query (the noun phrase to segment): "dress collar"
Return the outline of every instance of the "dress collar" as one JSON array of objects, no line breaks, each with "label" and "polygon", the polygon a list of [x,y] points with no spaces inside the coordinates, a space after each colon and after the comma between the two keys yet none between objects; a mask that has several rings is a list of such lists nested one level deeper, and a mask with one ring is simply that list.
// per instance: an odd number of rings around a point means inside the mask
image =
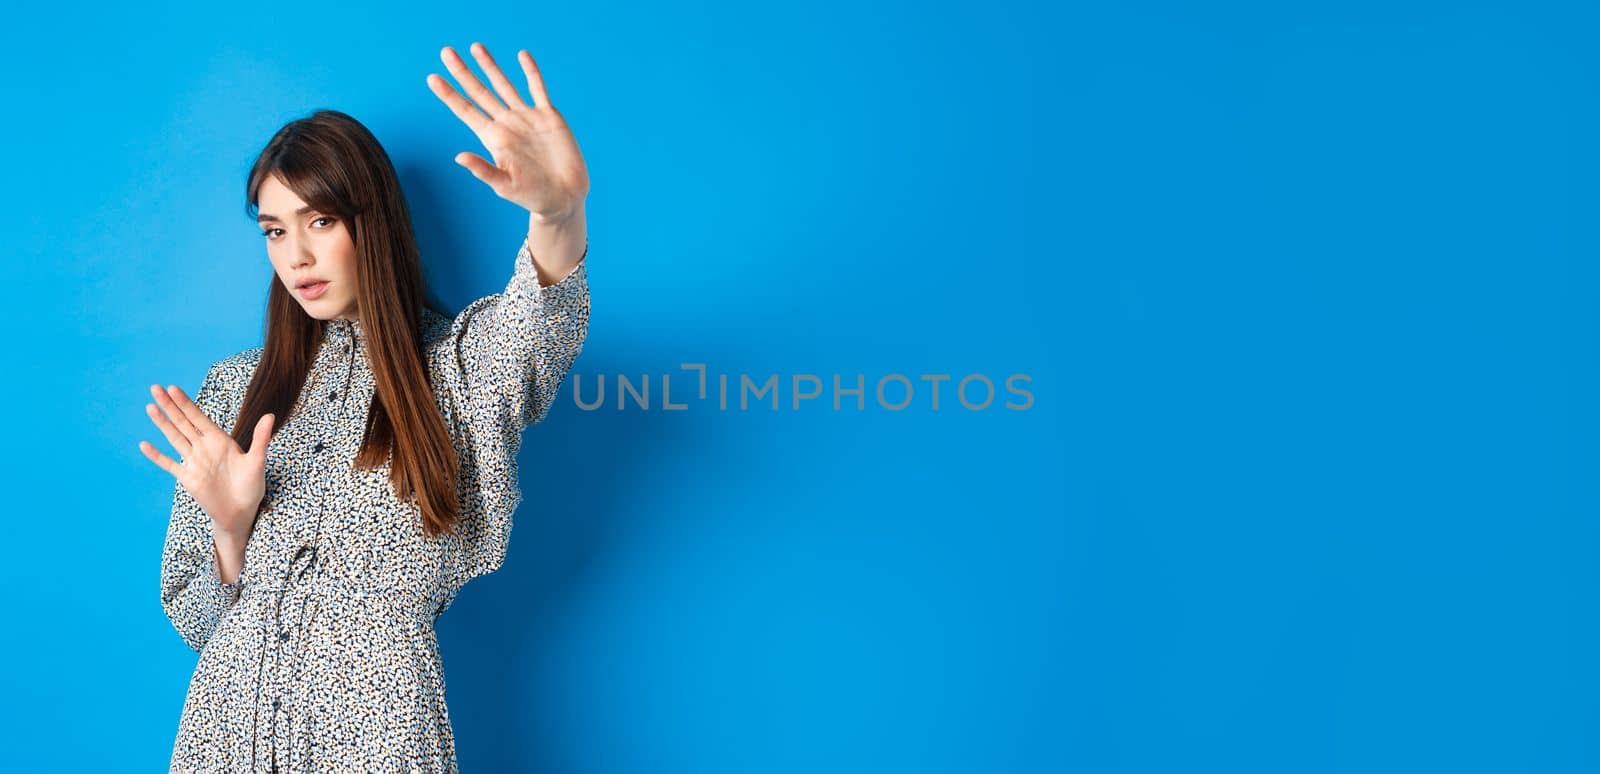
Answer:
[{"label": "dress collar", "polygon": [[353,340],[358,343],[364,343],[364,337],[359,320],[333,319],[325,322],[325,334],[328,339],[341,343],[346,343]]}]

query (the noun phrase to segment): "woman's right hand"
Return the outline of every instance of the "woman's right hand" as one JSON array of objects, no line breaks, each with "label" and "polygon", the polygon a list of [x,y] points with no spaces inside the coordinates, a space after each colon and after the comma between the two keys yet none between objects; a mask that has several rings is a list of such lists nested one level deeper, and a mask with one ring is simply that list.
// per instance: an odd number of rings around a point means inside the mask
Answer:
[{"label": "woman's right hand", "polygon": [[173,475],[213,521],[216,533],[242,544],[247,540],[265,493],[265,457],[275,419],[272,414],[264,414],[254,427],[251,450],[245,453],[229,434],[219,427],[177,386],[169,386],[165,391],[158,385],[151,385],[151,392],[158,404],[146,404],[147,414],[179,454],[182,462],[175,462],[147,441],[140,441],[140,450],[155,464]]}]

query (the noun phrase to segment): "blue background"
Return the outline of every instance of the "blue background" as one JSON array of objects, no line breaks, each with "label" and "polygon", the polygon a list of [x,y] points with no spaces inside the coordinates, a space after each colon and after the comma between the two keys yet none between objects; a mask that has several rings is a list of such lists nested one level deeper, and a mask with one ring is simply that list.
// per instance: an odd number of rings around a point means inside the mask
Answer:
[{"label": "blue background", "polygon": [[[399,166],[437,295],[454,310],[505,285],[526,218],[451,161],[479,143],[426,89],[441,46],[483,41],[512,72],[517,47],[533,51],[590,164],[592,326],[574,378],[674,374],[675,402],[692,390],[688,361],[731,375],[866,375],[868,409],[833,411],[830,397],[778,410],[579,410],[571,392],[524,438],[524,499],[505,569],[471,584],[440,623],[452,717],[468,772],[1597,771],[1596,484],[1596,18],[1571,3],[1102,4],[869,2],[628,4],[424,3],[66,6],[7,13],[6,185],[0,191],[13,356],[3,390],[8,434],[3,702],[7,770],[154,771],[165,766],[194,658],[161,614],[157,575],[173,480],[141,456],[139,439],[165,444],[142,411],[153,381],[196,388],[210,362],[259,343],[269,265],[241,193],[248,164],[278,125],[324,106],[349,112],[373,129]],[[967,411],[950,397],[891,412],[876,405],[869,385],[889,374],[1031,375],[1032,407]]]}]

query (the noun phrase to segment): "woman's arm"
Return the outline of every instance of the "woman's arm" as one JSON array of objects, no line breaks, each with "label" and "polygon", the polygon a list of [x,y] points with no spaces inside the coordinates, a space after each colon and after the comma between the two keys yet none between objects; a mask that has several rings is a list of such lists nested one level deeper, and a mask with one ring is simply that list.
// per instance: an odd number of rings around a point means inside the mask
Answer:
[{"label": "woman's arm", "polygon": [[471,98],[471,102],[437,74],[427,76],[428,87],[479,138],[493,162],[473,153],[459,152],[454,159],[501,197],[529,211],[529,231],[518,253],[513,275],[504,292],[473,302],[452,323],[455,349],[451,366],[461,374],[457,405],[463,409],[470,457],[468,503],[477,514],[461,523],[462,565],[451,575],[451,595],[471,578],[497,569],[504,559],[513,512],[521,496],[515,485],[517,452],[523,427],[542,421],[586,337],[589,315],[586,257],[588,248],[584,204],[590,186],[586,166],[566,119],[553,107],[536,63],[526,50],[517,52],[533,100],[525,100],[480,43],[470,49],[494,88],[489,90],[450,47],[441,50],[441,60]]},{"label": "woman's arm", "polygon": [[241,538],[219,533],[214,535],[216,562],[215,573],[224,585],[237,585],[242,568],[248,536]]},{"label": "woman's arm", "polygon": [[575,211],[562,220],[550,221],[534,213],[530,213],[527,245],[538,273],[538,279],[540,287],[546,287],[556,284],[568,276],[585,256],[587,249],[587,232],[584,205],[581,200],[577,205]]},{"label": "woman's arm", "polygon": [[[587,168],[566,120],[552,104],[537,65],[526,50],[517,53],[529,86],[531,105],[501,71],[485,47],[475,42],[470,49],[494,88],[491,92],[452,48],[441,49],[441,59],[471,100],[435,74],[426,79],[434,94],[481,140],[494,162],[472,153],[458,153],[454,159],[501,197],[529,210],[529,232],[516,258],[513,275],[504,292],[475,301],[457,317],[454,326],[457,364],[465,378],[470,410],[503,426],[502,433],[516,433],[542,419],[586,336],[589,308],[586,268],[587,242],[585,200],[589,187]],[[508,448],[515,449],[516,439],[495,438]]]},{"label": "woman's arm", "polygon": [[586,341],[590,312],[586,249],[558,283],[544,285],[539,261],[531,248],[535,238],[530,234],[516,255],[513,274],[504,291],[474,301],[456,317],[452,327],[455,344],[454,359],[465,393],[458,402],[478,417],[497,430],[494,438],[478,438],[514,452],[522,430],[545,418],[565,377]]},{"label": "woman's arm", "polygon": [[[217,563],[218,546],[213,540],[213,521],[182,484],[175,481],[171,511],[162,557],[160,577],[162,606],[167,616],[187,645],[198,652],[203,648],[221,615],[237,598],[236,588],[225,587]],[[215,364],[209,370],[194,398],[195,404],[214,422],[222,423],[224,407],[219,387],[220,378]],[[236,580],[242,557],[241,545],[237,563],[231,563],[232,580]]]}]

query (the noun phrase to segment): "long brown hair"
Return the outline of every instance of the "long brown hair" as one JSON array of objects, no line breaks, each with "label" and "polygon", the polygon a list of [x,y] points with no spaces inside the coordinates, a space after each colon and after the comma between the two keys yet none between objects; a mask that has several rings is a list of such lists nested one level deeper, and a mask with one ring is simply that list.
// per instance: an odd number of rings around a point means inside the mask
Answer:
[{"label": "long brown hair", "polygon": [[[356,250],[356,307],[376,387],[355,468],[371,470],[391,461],[390,479],[397,497],[418,503],[425,533],[432,538],[453,528],[458,518],[457,479],[458,462],[452,440],[434,399],[425,360],[421,330],[421,309],[427,303],[425,280],[407,206],[391,160],[371,132],[351,116],[335,110],[322,110],[284,125],[259,153],[246,182],[246,211],[253,223],[257,215],[259,187],[273,175],[313,208],[338,216],[348,227]],[[307,314],[274,273],[268,294],[263,353],[236,420],[232,437],[248,451],[254,426],[269,412],[280,427],[298,399],[328,324]]]}]

